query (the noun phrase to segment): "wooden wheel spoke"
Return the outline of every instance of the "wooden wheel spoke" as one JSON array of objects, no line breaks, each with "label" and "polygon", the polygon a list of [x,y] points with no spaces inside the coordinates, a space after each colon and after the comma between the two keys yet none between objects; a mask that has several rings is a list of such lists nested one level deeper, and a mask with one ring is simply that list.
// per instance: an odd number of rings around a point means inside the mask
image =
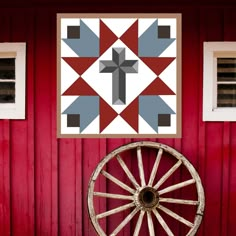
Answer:
[{"label": "wooden wheel spoke", "polygon": [[137,182],[132,174],[125,163],[119,155],[116,156],[118,157],[116,157],[120,165],[126,174],[129,179],[135,187],[137,190],[140,186]]},{"label": "wooden wheel spoke", "polygon": [[94,195],[95,196],[107,198],[119,199],[124,200],[132,200],[135,198],[132,196],[117,194],[106,193],[100,192],[94,192],[93,196]]},{"label": "wooden wheel spoke", "polygon": [[137,152],[138,166],[139,172],[141,183],[141,185],[142,187],[146,185],[145,177],[144,172],[144,170],[142,158],[141,147],[137,147]]},{"label": "wooden wheel spoke", "polygon": [[150,186],[152,186],[156,175],[159,164],[163,153],[163,149],[160,148],[157,155],[152,171],[150,177],[148,184]]},{"label": "wooden wheel spoke", "polygon": [[98,219],[99,219],[112,215],[125,210],[130,208],[134,206],[135,206],[134,202],[127,204],[113,209],[99,214],[95,217]]},{"label": "wooden wheel spoke", "polygon": [[173,218],[182,223],[186,225],[191,228],[195,225],[184,218],[182,217],[170,210],[161,205],[159,205],[158,208]]},{"label": "wooden wheel spoke", "polygon": [[163,177],[162,175],[162,177],[157,183],[154,187],[156,189],[157,189],[171,176],[179,167],[182,163],[182,161],[180,160],[170,169],[169,170]]},{"label": "wooden wheel spoke", "polygon": [[133,194],[135,193],[135,190],[131,188],[127,185],[122,182],[107,172],[103,170],[102,169],[101,174],[102,174],[107,178],[119,186],[125,190],[126,190]]},{"label": "wooden wheel spoke", "polygon": [[153,227],[153,222],[151,214],[152,213],[148,211],[147,214],[148,227],[149,231],[149,235],[151,236],[155,236],[154,225]]},{"label": "wooden wheel spoke", "polygon": [[191,179],[186,181],[173,185],[168,187],[159,191],[158,190],[159,195],[161,195],[165,193],[166,193],[182,188],[192,184],[196,182],[195,181],[194,179]]},{"label": "wooden wheel spoke", "polygon": [[159,198],[159,202],[173,203],[176,204],[192,205],[198,205],[199,203],[199,201],[189,200],[180,199],[166,198]]},{"label": "wooden wheel spoke", "polygon": [[140,209],[136,208],[123,220],[111,234],[111,236],[113,236],[117,235],[128,222],[131,221],[131,220],[134,216],[139,210]]},{"label": "wooden wheel spoke", "polygon": [[143,219],[145,213],[146,212],[141,210],[140,213],[138,220],[136,224],[136,225],[133,236],[138,236],[141,228]]},{"label": "wooden wheel spoke", "polygon": [[156,209],[153,209],[153,212],[157,219],[160,224],[167,234],[169,236],[174,236],[174,234],[172,232],[169,227],[164,220]]}]

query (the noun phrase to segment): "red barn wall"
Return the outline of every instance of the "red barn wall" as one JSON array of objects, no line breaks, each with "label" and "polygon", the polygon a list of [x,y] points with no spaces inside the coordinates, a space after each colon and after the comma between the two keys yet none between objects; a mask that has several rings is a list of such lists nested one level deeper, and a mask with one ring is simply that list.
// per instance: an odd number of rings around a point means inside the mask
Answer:
[{"label": "red barn wall", "polygon": [[56,13],[77,12],[173,12],[182,13],[182,92],[183,96],[182,109],[183,118],[181,139],[151,139],[172,146],[187,157],[196,168],[202,180],[206,196],[206,211],[198,235],[206,235],[223,236],[236,235],[236,124],[232,122],[202,122],[202,105],[203,41],[236,41],[236,8],[231,1],[201,1],[192,6],[186,1],[167,1],[160,4],[156,1],[146,1],[147,5],[141,2],[134,5],[125,1],[121,4],[114,4],[108,1],[100,2],[80,2],[71,0],[65,1],[42,1],[32,0],[24,4],[20,1],[5,1],[0,3],[0,42],[12,42],[22,41],[27,43],[27,75],[26,120],[0,120],[0,236],[27,236],[76,236],[89,236],[96,235],[89,221],[86,204],[88,182],[92,172],[101,158],[115,148],[126,143],[133,141],[133,139],[56,139]]}]

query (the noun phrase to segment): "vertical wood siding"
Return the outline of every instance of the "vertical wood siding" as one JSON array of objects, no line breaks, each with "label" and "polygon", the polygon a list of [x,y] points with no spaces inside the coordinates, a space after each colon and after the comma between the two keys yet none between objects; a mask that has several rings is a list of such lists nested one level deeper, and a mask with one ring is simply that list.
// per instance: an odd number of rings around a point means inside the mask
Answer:
[{"label": "vertical wood siding", "polygon": [[[132,6],[126,7],[104,6],[104,7],[79,5],[75,3],[66,7],[66,0],[64,6],[62,2],[59,6],[51,4],[50,7],[42,6],[35,7],[31,5],[19,8],[0,8],[0,42],[23,41],[27,43],[27,93],[26,120],[0,120],[0,236],[91,236],[95,235],[87,214],[87,189],[90,176],[100,160],[108,153],[119,146],[135,140],[131,139],[56,139],[56,12],[90,12],[105,11],[134,12]],[[236,31],[235,24],[236,20],[235,7],[227,6],[223,7],[205,6],[192,7],[188,6],[166,6],[159,7],[154,3],[153,6],[136,6],[136,12],[175,12],[182,13],[182,50],[183,60],[182,65],[183,123],[183,134],[181,139],[145,139],[164,143],[171,146],[186,156],[196,168],[202,180],[206,196],[206,211],[198,235],[230,236],[236,235],[236,123],[226,122],[202,122],[202,109],[203,41],[236,41]],[[103,223],[105,228],[114,228],[121,220],[122,214],[113,221]],[[99,184],[101,190],[112,190],[112,186],[101,180]],[[130,235],[131,228],[127,227],[121,235],[125,236]],[[108,165],[109,171],[117,175],[119,171]],[[106,205],[99,204],[99,208],[101,212],[106,210]],[[181,228],[176,230],[182,236]],[[107,201],[107,205],[112,206],[112,202]],[[144,229],[143,236],[148,233]]]}]

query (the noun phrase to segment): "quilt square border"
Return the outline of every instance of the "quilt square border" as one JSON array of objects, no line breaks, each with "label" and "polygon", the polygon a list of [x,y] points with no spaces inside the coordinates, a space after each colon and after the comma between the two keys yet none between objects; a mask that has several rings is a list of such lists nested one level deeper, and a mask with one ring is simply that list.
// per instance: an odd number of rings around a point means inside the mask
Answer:
[{"label": "quilt square border", "polygon": [[[60,138],[181,138],[182,132],[182,51],[182,15],[179,13],[111,13],[58,13],[57,16],[57,137]],[[66,126],[67,120],[66,122],[65,114],[62,115],[63,111],[62,93],[65,92],[62,88],[63,73],[62,66],[63,48],[65,43],[71,47],[73,47],[73,42],[77,39],[71,38],[64,39],[62,35],[65,30],[65,25],[63,26],[62,22],[66,19],[70,22],[83,19],[83,21],[91,19],[105,20],[114,19],[135,19],[140,20],[159,19],[172,19],[176,20],[175,29],[176,36],[175,41],[176,52],[175,61],[175,72],[176,76],[175,89],[175,97],[174,102],[175,109],[170,110],[167,112],[159,112],[161,116],[159,123],[161,126],[170,122],[174,122],[174,132],[171,130],[166,132],[154,133],[150,132],[124,133],[116,132],[118,133],[101,132],[101,126],[104,125],[100,123],[100,131],[84,133],[82,132],[72,132],[63,130],[63,126]],[[104,105],[107,109],[107,103],[102,98],[96,100],[97,96],[76,96],[86,99],[84,104],[89,104],[89,106],[93,107],[93,114],[89,114],[84,118],[77,114],[73,117],[79,117],[78,121],[74,120],[73,124],[80,123],[80,130],[87,125],[85,120],[93,119],[97,115],[100,119],[100,110],[97,110],[97,105],[101,110]],[[142,109],[144,120],[152,125],[153,120],[151,116],[145,117],[151,111],[145,108],[140,108],[141,104],[146,108],[145,104],[151,104],[153,100],[160,96],[155,95],[152,96],[147,87],[144,93],[140,93],[138,98],[139,104],[139,118]],[[123,54],[121,44],[117,43],[118,47],[114,44],[112,55]],[[169,27],[162,27],[160,38],[171,36],[171,32],[166,32]],[[83,32],[90,34],[86,30],[87,25],[82,22],[79,24],[80,36]],[[100,60],[99,63],[100,72],[106,66],[107,60]],[[122,103],[122,93],[117,95],[117,104]],[[125,68],[124,71],[132,71],[137,67],[134,62],[131,68]],[[148,61],[149,54],[145,55],[145,47],[142,56]],[[84,57],[86,58],[90,58],[89,53],[85,52]],[[66,115],[71,114],[71,109],[68,108]],[[78,35],[79,34],[73,31],[70,35]],[[73,93],[68,93],[70,97],[75,97]],[[130,39],[130,35],[125,37],[128,42]],[[96,40],[93,41],[94,48],[96,48]],[[135,127],[135,125],[130,120],[131,127]],[[105,54],[105,49],[98,48]],[[156,122],[158,127],[158,115],[157,113]],[[163,121],[163,117],[167,118],[168,122]],[[132,64],[130,59],[126,64]],[[80,102],[74,99],[74,104]],[[138,100],[135,99],[129,103],[133,103]],[[87,87],[83,84],[84,92]],[[129,116],[132,112],[132,109],[129,110]],[[97,95],[96,88],[93,92]],[[161,101],[154,100],[159,104]],[[111,119],[108,116],[104,119]],[[96,49],[90,53],[95,53]],[[166,111],[164,107],[161,111]],[[165,114],[169,113],[169,118]],[[110,116],[114,115],[111,111]],[[84,52],[80,51],[79,53],[83,54]],[[117,52],[113,50],[117,48]],[[108,75],[104,73],[104,77]],[[121,86],[120,83],[116,86]],[[144,94],[148,96],[141,96]],[[107,70],[111,70],[108,67]],[[115,99],[113,94],[113,100]],[[146,35],[148,36],[148,31]]]}]

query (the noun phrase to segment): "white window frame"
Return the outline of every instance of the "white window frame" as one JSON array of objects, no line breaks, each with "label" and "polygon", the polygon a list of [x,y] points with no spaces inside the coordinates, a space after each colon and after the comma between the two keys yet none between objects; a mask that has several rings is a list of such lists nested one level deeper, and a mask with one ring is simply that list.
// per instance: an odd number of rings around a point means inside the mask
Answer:
[{"label": "white window frame", "polygon": [[236,107],[217,107],[217,57],[236,57],[236,42],[204,42],[204,48],[203,83],[203,121],[236,121]]},{"label": "white window frame", "polygon": [[14,58],[15,56],[15,103],[0,103],[0,119],[25,119],[25,83],[26,51],[26,43],[0,43],[0,58]]}]

